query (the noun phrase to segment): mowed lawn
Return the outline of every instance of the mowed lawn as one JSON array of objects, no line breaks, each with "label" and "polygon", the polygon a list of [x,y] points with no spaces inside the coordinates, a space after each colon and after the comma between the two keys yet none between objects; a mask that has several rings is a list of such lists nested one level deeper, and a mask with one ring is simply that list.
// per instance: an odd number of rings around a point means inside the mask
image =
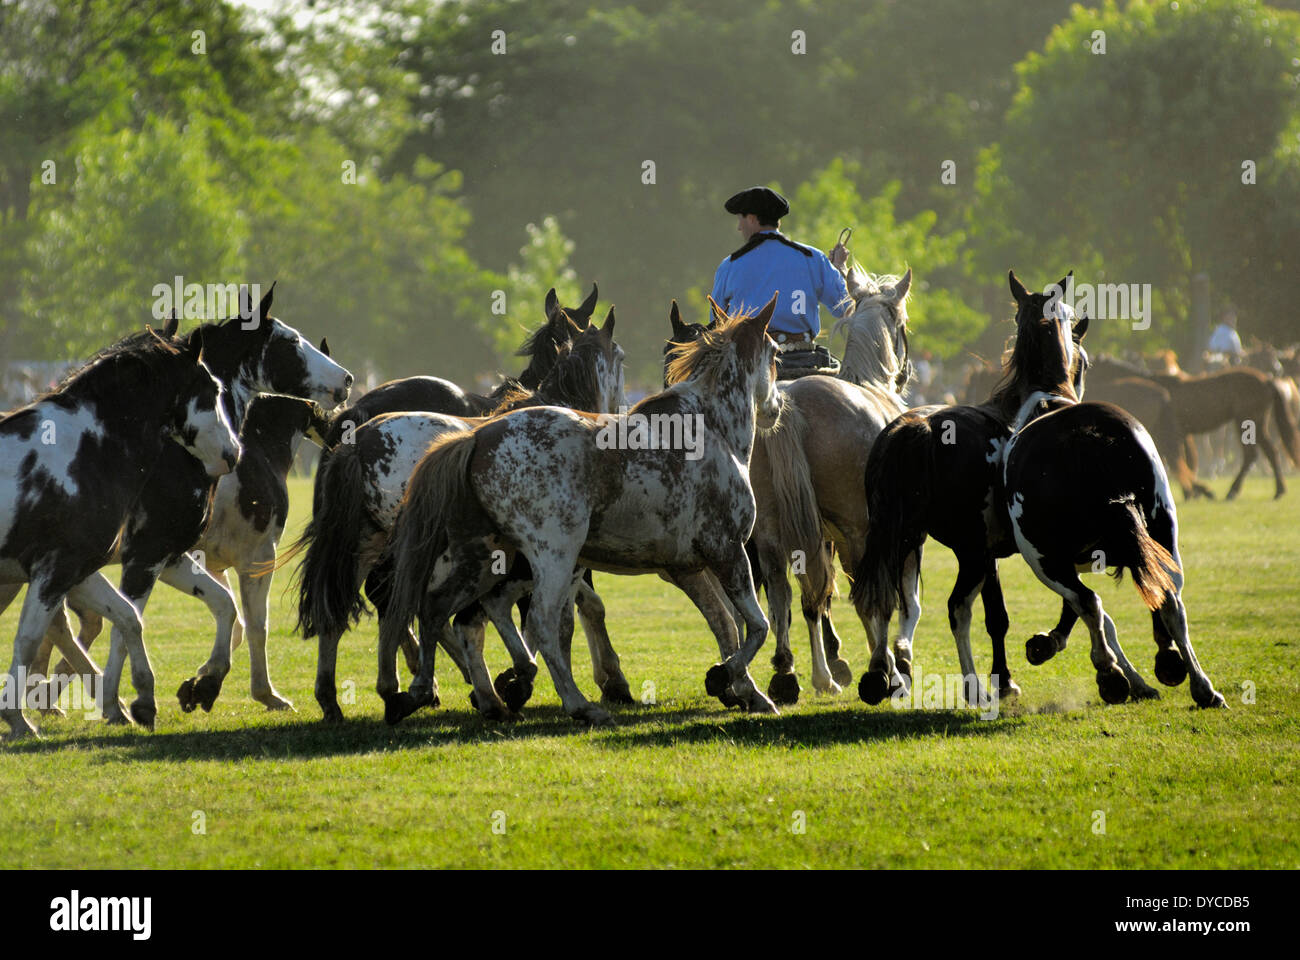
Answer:
[{"label": "mowed lawn", "polygon": [[[1004,563],[1012,670],[1025,693],[990,721],[970,710],[867,708],[851,688],[834,698],[810,695],[806,632],[796,623],[793,643],[805,700],[778,717],[748,717],[704,695],[704,672],[718,659],[715,643],[685,597],[654,577],[597,576],[613,639],[635,694],[653,692],[655,703],[615,709],[617,729],[587,732],[565,719],[544,669],[523,721],[485,724],[469,707],[466,686],[442,658],[439,669],[443,706],[389,728],[374,691],[374,620],[344,639],[339,660],[340,686],[356,691],[343,726],[324,726],[312,695],[316,645],[291,635],[293,603],[282,571],[272,593],[271,677],[297,711],[270,713],[248,697],[248,659],[242,647],[213,712],[181,713],[173,691],[208,656],[214,627],[201,603],[160,585],[146,614],[146,638],[157,674],[160,710],[156,732],[109,727],[83,713],[37,718],[45,739],[0,747],[0,846],[10,867],[998,867],[1300,867],[1300,791],[1296,790],[1299,737],[1300,488],[1275,505],[1270,482],[1255,477],[1237,503],[1179,503],[1192,639],[1201,661],[1231,710],[1195,711],[1187,687],[1163,688],[1161,701],[1109,707],[1099,701],[1081,627],[1064,653],[1038,669],[1023,660],[1024,638],[1054,623],[1060,606],[1016,557]],[[953,555],[933,542],[925,554],[925,610],[915,648],[921,671],[952,674],[958,665],[945,618]],[[1154,683],[1150,621],[1131,586],[1092,576],[1133,662]],[[862,627],[842,600],[836,613],[856,677],[868,660]],[[310,506],[310,487],[294,482],[292,537]],[[574,647],[579,684],[596,694],[581,637]],[[755,663],[755,678],[767,686],[771,638]],[[488,659],[495,673],[509,662],[492,634]],[[980,629],[973,644],[985,674],[989,647]],[[0,618],[6,639],[16,629],[16,604]]]}]

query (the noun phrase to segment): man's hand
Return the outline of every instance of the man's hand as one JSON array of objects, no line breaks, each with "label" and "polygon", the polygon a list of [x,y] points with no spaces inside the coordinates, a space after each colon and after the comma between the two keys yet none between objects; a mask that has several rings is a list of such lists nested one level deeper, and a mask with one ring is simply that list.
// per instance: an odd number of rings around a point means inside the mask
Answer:
[{"label": "man's hand", "polygon": [[829,258],[831,263],[842,275],[845,271],[849,256],[847,248],[841,243],[837,243],[834,248],[830,251]]}]

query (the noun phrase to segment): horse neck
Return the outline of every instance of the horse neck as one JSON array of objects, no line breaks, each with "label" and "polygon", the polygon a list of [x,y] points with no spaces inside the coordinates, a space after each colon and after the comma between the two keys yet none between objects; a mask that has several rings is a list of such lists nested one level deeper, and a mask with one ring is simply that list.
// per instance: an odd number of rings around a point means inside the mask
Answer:
[{"label": "horse neck", "polygon": [[[838,378],[860,385],[872,385],[896,394],[901,394],[899,382],[902,366],[897,357],[894,339],[882,323],[867,324],[865,317],[860,320],[855,317],[848,322],[847,335]],[[878,306],[878,310],[885,310],[885,306]]]},{"label": "horse neck", "polygon": [[163,402],[144,391],[126,391],[102,388],[103,381],[114,383],[119,379],[116,367],[122,358],[115,358],[99,364],[97,368],[70,384],[57,396],[89,409],[111,437],[113,442],[105,444],[111,455],[127,463],[153,461],[161,451],[164,443],[163,430],[174,402]]},{"label": "horse neck", "polygon": [[705,425],[738,457],[748,464],[752,451],[756,425],[755,403],[744,377],[735,369],[733,376],[737,382],[726,383],[720,382],[709,388],[697,381],[689,380],[683,385],[682,396],[704,416]]},{"label": "horse neck", "polygon": [[286,474],[306,430],[306,410],[307,402],[285,397],[265,397],[250,406],[240,434],[241,442],[245,450],[261,452],[278,472]]}]

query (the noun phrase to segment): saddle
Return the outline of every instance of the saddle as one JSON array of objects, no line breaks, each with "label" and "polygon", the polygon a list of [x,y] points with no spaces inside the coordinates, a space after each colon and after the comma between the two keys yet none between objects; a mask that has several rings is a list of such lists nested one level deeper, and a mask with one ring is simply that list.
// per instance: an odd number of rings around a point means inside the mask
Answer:
[{"label": "saddle", "polygon": [[788,381],[815,374],[835,376],[840,368],[840,361],[824,346],[816,345],[808,349],[780,351],[777,355],[777,381]]}]

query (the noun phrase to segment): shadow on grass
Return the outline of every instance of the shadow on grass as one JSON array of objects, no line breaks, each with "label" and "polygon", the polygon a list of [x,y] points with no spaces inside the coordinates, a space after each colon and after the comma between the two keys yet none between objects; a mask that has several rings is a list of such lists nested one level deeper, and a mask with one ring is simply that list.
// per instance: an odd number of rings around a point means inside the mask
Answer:
[{"label": "shadow on grass", "polygon": [[[522,719],[512,722],[487,722],[468,709],[421,710],[394,728],[375,715],[352,718],[339,725],[309,719],[237,729],[148,732],[120,731],[88,736],[64,736],[50,729],[51,739],[18,742],[0,747],[9,754],[41,754],[92,749],[105,751],[104,761],[283,760],[420,749],[440,746],[549,738],[574,738],[588,735],[556,705],[528,707]],[[682,707],[631,706],[614,709],[616,727],[594,733],[590,742],[607,749],[666,748],[681,744],[723,742],[749,746],[817,746],[874,742],[894,739],[1004,734],[1024,723],[1018,716],[985,721],[972,711],[904,711],[856,706],[773,717],[726,711],[710,701]]]}]

